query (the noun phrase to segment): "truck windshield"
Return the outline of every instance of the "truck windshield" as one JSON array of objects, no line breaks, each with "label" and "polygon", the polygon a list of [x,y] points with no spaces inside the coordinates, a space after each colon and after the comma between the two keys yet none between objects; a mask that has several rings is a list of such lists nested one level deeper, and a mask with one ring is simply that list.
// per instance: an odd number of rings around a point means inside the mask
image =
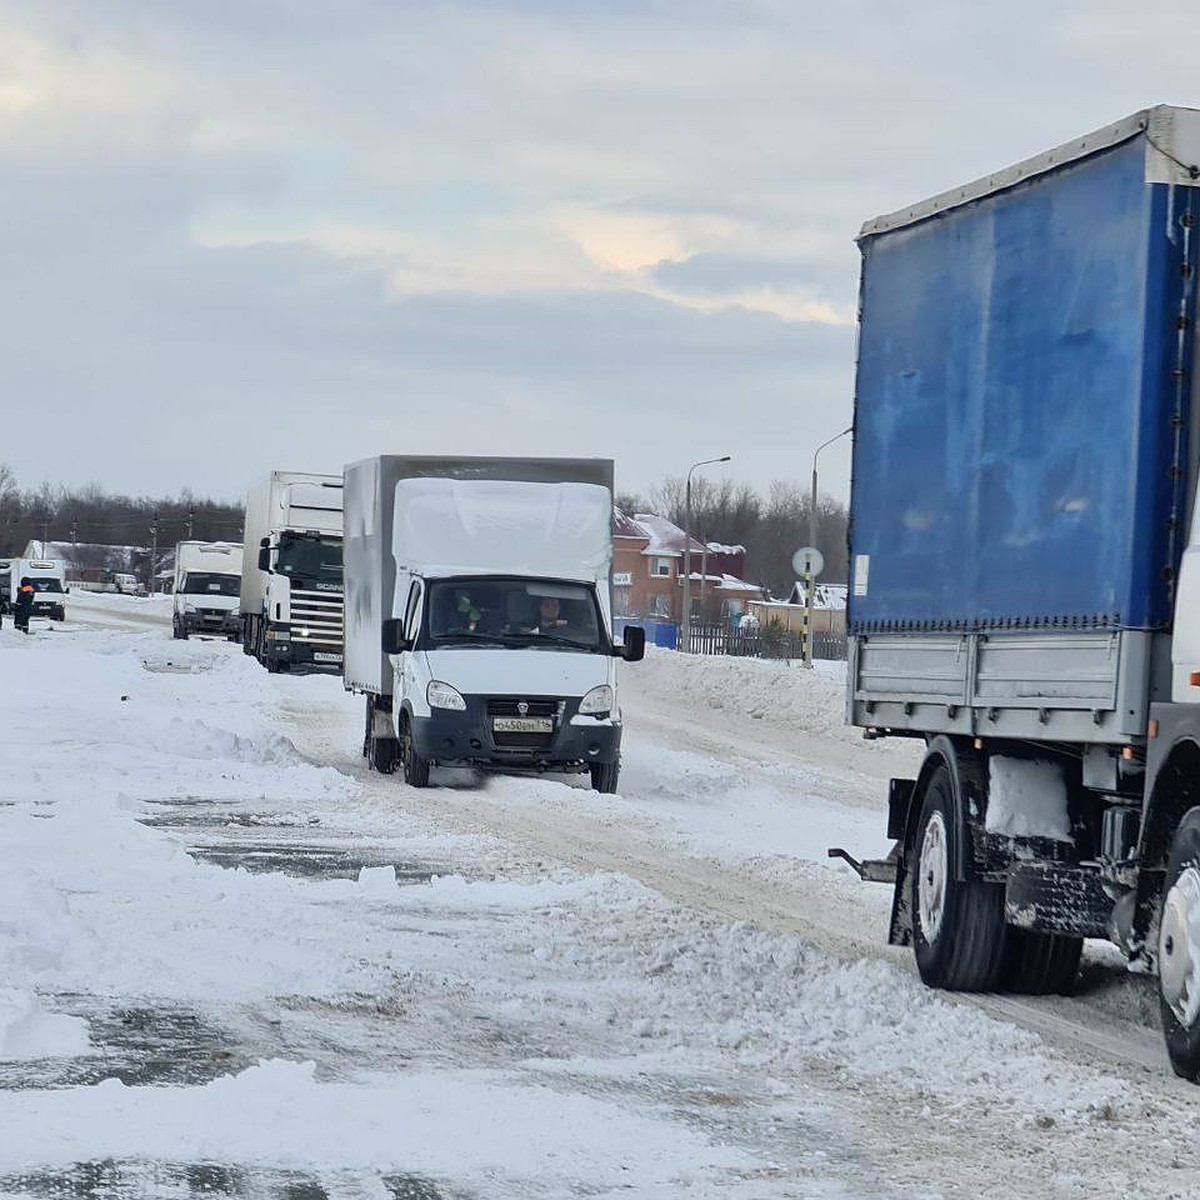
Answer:
[{"label": "truck windshield", "polygon": [[240,592],[240,576],[235,575],[203,572],[187,572],[179,589],[181,593],[192,594],[203,594],[227,596],[237,596]]},{"label": "truck windshield", "polygon": [[430,646],[477,644],[518,648],[547,648],[595,652],[606,649],[594,589],[586,585],[529,578],[466,578],[431,582],[428,589],[427,626]]},{"label": "truck windshield", "polygon": [[280,541],[276,564],[276,570],[295,579],[316,585],[340,590],[343,578],[342,543],[337,540],[285,536]]},{"label": "truck windshield", "polygon": [[60,593],[64,590],[61,582],[58,578],[34,577],[29,580],[37,592],[49,592]]}]

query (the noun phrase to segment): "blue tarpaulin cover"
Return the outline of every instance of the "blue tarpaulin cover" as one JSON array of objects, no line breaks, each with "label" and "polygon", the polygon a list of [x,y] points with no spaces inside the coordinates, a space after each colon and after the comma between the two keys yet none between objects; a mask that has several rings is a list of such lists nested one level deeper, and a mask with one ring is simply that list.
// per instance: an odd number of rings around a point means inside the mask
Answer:
[{"label": "blue tarpaulin cover", "polygon": [[1073,625],[1154,628],[1170,621],[1170,571],[1178,562],[1168,528],[1180,491],[1176,457],[1186,451],[1174,420],[1191,338],[1177,334],[1181,301],[1191,304],[1196,278],[1181,271],[1186,207],[1196,203],[1194,189],[1144,182],[1144,141],[1141,137],[911,225],[862,237],[861,341],[856,388],[851,547],[854,571],[849,623],[855,632]]}]

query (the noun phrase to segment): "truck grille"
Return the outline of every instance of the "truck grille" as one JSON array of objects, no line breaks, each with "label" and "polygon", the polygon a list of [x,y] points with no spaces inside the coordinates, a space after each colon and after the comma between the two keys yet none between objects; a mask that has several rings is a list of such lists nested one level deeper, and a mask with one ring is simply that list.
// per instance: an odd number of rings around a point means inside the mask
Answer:
[{"label": "truck grille", "polygon": [[343,643],[343,598],[341,594],[297,589],[291,592],[290,610],[292,641],[340,651]]}]

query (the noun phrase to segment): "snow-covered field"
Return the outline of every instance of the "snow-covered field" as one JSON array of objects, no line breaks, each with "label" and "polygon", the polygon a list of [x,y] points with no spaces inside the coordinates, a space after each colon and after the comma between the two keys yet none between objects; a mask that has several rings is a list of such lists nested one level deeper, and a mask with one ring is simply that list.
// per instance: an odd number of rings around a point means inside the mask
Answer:
[{"label": "snow-covered field", "polygon": [[841,725],[842,671],[658,653],[624,670],[626,750],[621,796],[599,797],[574,780],[485,778],[443,771],[427,792],[363,770],[360,707],[332,677],[272,677],[226,642],[172,642],[162,601],[90,596],[71,604],[64,627],[35,621],[33,637],[0,630],[0,1085],[0,1196],[488,1197],[1189,1196],[1200,1191],[1197,1093],[1169,1077],[1155,1032],[1140,1022],[1154,995],[1094,948],[1077,999],[957,1001],[922,989],[904,954],[883,947],[888,896],[824,857],[827,845],[881,853],[886,777],[913,769],[912,746],[862,742]]}]

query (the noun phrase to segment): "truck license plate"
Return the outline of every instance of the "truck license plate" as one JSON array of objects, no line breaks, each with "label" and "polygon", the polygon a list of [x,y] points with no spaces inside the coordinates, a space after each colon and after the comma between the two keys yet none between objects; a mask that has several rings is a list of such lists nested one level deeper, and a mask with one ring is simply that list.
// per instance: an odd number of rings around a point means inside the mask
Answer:
[{"label": "truck license plate", "polygon": [[339,654],[327,652],[320,652],[318,651],[313,654],[314,661],[322,662],[339,663],[343,662],[343,656]]},{"label": "truck license plate", "polygon": [[550,733],[553,729],[552,719],[547,717],[495,717],[493,721],[493,731],[501,733]]}]

